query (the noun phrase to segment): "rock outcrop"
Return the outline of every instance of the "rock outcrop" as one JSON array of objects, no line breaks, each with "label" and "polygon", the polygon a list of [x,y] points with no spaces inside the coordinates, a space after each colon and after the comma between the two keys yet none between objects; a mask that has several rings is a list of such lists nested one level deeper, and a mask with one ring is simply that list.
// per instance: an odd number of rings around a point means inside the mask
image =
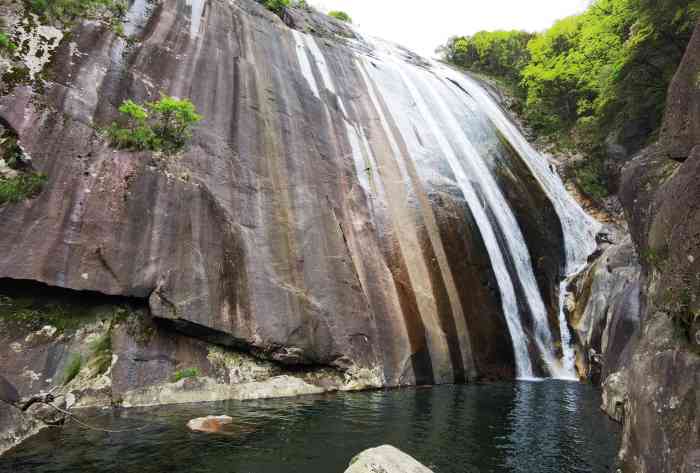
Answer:
[{"label": "rock outcrop", "polygon": [[311,366],[291,369],[285,364],[267,361],[170,330],[150,317],[143,301],[109,297],[99,294],[60,290],[37,284],[1,281],[0,302],[0,355],[2,375],[0,383],[0,450],[5,450],[40,429],[56,423],[48,417],[59,412],[49,407],[42,408],[40,403],[30,409],[22,409],[25,400],[50,391],[61,408],[74,408],[120,406],[127,407],[235,399],[239,400],[286,397],[335,391],[375,388],[381,385],[379,371],[352,369],[342,372],[325,367]]},{"label": "rock outcrop", "polygon": [[604,408],[612,417],[625,422],[620,458],[623,471],[644,473],[700,471],[700,406],[698,395],[700,380],[700,188],[700,96],[697,79],[700,74],[700,24],[696,29],[684,59],[669,90],[668,109],[659,141],[631,161],[623,170],[620,194],[642,269],[640,284],[640,327],[629,347],[629,354],[604,381]]},{"label": "rock outcrop", "polygon": [[569,304],[570,310],[567,318],[573,329],[576,349],[577,366],[580,377],[599,384],[629,359],[630,342],[639,327],[640,307],[640,278],[641,270],[636,252],[630,237],[621,228],[606,232],[597,259],[570,284],[572,299]]},{"label": "rock outcrop", "polygon": [[385,445],[375,448],[366,450],[354,457],[345,473],[433,473],[430,469],[420,463],[412,457],[392,446]]},{"label": "rock outcrop", "polygon": [[[145,301],[160,330],[173,331],[296,371],[335,373],[330,384],[388,386],[456,382],[480,378],[512,378],[518,369],[529,375],[558,375],[563,372],[558,290],[562,277],[590,253],[594,227],[566,193],[559,180],[480,89],[461,74],[388,43],[364,40],[346,25],[312,11],[290,9],[283,20],[252,0],[176,0],[156,3],[152,11],[129,9],[124,34],[117,34],[110,23],[96,19],[80,23],[46,47],[45,66],[26,81],[1,84],[7,93],[0,97],[0,118],[17,136],[36,169],[49,177],[39,197],[0,207],[0,277]],[[119,118],[117,108],[123,100],[148,101],[162,93],[191,99],[204,117],[185,152],[174,155],[112,150],[100,130]],[[128,392],[137,386],[158,403],[138,366],[125,367],[121,356],[113,367],[112,393],[121,392],[119,376],[128,371]],[[144,366],[163,368],[151,358]]]}]

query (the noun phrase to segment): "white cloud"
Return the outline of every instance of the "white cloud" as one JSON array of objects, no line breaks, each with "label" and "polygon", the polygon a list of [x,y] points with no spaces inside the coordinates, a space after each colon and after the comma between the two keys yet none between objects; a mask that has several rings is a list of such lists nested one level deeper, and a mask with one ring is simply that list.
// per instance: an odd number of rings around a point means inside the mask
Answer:
[{"label": "white cloud", "polygon": [[522,29],[530,31],[541,31],[552,25],[555,20],[580,12],[589,4],[590,0],[425,0],[311,0],[310,3],[325,11],[332,10],[342,10],[349,13],[362,32],[401,44],[424,55],[432,55],[433,51],[450,36],[472,34],[481,30],[510,29]]}]

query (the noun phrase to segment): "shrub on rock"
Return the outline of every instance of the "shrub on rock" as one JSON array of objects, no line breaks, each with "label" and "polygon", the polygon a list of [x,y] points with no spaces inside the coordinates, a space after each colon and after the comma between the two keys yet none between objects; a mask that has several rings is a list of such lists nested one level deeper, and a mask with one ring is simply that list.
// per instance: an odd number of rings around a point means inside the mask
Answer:
[{"label": "shrub on rock", "polygon": [[111,143],[115,148],[137,151],[153,151],[176,152],[184,148],[191,137],[191,127],[202,119],[201,115],[197,114],[195,107],[190,100],[163,95],[159,100],[141,105],[131,100],[125,100],[118,109],[124,118],[125,125],[114,123],[106,130]]}]

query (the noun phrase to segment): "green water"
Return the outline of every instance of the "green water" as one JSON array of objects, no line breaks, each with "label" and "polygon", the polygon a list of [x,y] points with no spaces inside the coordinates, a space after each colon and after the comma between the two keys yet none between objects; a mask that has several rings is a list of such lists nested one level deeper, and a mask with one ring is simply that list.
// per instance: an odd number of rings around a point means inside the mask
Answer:
[{"label": "green water", "polygon": [[[619,441],[619,428],[599,411],[600,392],[590,386],[566,382],[549,381],[480,385],[467,385],[343,394],[280,400],[215,403],[126,410],[109,410],[89,413],[89,423],[112,429],[147,426],[141,430],[129,433],[109,434],[86,430],[74,425],[45,431],[0,458],[0,472],[125,472],[144,473],[157,472],[260,473],[295,472],[342,473],[353,456],[364,449],[388,443],[400,448],[439,473],[490,472],[574,472],[599,473],[611,471]],[[227,434],[202,434],[188,431],[185,425],[190,418],[212,414],[226,414],[234,417],[234,428]]]}]

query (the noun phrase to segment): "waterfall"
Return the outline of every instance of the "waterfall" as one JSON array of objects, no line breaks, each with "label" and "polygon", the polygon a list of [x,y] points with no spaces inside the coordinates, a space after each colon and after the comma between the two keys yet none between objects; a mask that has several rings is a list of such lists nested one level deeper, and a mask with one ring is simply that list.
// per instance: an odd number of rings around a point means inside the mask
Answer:
[{"label": "waterfall", "polygon": [[547,161],[527,141],[493,99],[483,88],[472,79],[440,64],[432,63],[440,73],[456,81],[470,94],[499,130],[523,158],[553,204],[562,226],[566,253],[566,260],[565,276],[559,288],[559,307],[558,316],[562,349],[562,368],[554,373],[557,378],[576,379],[574,354],[571,344],[571,337],[564,311],[564,301],[568,282],[585,267],[589,255],[596,249],[595,236],[602,226],[586,213],[566,190],[558,175],[549,169]]},{"label": "waterfall", "polygon": [[[380,40],[364,38],[360,41],[347,41],[351,46],[355,44],[356,65],[396,162],[411,162],[430,176],[430,168],[423,163],[439,157],[446,166],[477,224],[497,281],[503,313],[512,343],[518,379],[534,378],[532,355],[539,356],[549,377],[575,378],[571,338],[563,310],[565,282],[561,283],[559,299],[559,336],[562,342],[562,359],[557,356],[543,298],[539,288],[527,243],[514,213],[485,157],[478,149],[475,133],[466,133],[465,126],[488,127],[485,139],[495,141],[494,128],[512,145],[552,204],[562,225],[565,251],[565,275],[569,276],[579,270],[595,246],[594,235],[598,228],[566,191],[559,177],[550,170],[547,161],[533,149],[483,88],[467,76],[436,62],[415,64],[419,59],[408,57],[406,51]],[[344,101],[339,95],[323,55],[314,38],[295,31],[294,36],[300,68],[314,95],[321,98],[312,63],[316,66],[323,87],[335,96],[345,125],[355,167],[361,185],[371,196],[372,187],[365,173],[365,169],[374,169],[377,165],[363,127],[353,122]],[[526,332],[522,319],[524,306],[531,317],[531,328]],[[473,118],[476,109],[488,122]],[[403,178],[410,182],[403,165],[399,164]],[[331,113],[325,105],[327,117]]]}]

